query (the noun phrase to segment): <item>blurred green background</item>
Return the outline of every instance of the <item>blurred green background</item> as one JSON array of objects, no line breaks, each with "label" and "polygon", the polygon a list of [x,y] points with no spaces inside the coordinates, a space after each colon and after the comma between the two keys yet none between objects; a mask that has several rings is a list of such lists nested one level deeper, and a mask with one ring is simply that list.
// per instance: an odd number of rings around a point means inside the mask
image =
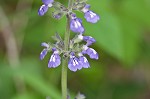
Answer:
[{"label": "blurred green background", "polygon": [[[95,38],[97,42],[91,46],[100,54],[100,59],[97,61],[89,59],[91,65],[91,69],[83,69],[74,73],[68,70],[68,88],[71,95],[73,96],[79,92],[84,93],[88,99],[150,99],[150,0],[89,0],[88,3],[90,3],[93,11],[97,13],[101,16],[101,20],[97,24],[93,24],[87,23],[83,17],[83,13],[78,13],[78,17],[83,18],[83,24],[86,29],[85,35],[90,35]],[[42,17],[37,15],[37,10],[42,4],[41,0],[0,0],[0,99],[51,99],[60,99],[61,95],[60,77],[61,69],[61,65],[57,68],[53,69],[48,69],[47,65],[50,55],[49,53],[43,61],[39,61],[39,54],[43,48],[40,46],[41,42],[47,42],[52,41],[51,36],[56,32],[60,33],[63,36],[65,29],[66,20],[65,17],[59,21],[52,18],[51,14],[52,10],[49,9],[48,13]],[[63,4],[67,5],[68,0],[58,0]]]}]

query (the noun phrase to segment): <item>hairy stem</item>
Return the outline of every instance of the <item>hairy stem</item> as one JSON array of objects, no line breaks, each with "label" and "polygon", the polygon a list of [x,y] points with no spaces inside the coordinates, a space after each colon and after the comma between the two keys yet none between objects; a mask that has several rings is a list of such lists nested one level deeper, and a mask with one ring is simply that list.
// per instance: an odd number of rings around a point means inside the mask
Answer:
[{"label": "hairy stem", "polygon": [[[66,58],[65,60],[63,57],[62,68],[61,82],[62,90],[62,99],[67,99],[67,67],[68,59]],[[64,40],[64,45],[65,51],[68,51],[69,44],[70,32],[70,19],[67,14],[67,22],[65,35]],[[69,0],[68,7],[69,10],[72,10],[71,7],[73,3],[73,0]]]}]

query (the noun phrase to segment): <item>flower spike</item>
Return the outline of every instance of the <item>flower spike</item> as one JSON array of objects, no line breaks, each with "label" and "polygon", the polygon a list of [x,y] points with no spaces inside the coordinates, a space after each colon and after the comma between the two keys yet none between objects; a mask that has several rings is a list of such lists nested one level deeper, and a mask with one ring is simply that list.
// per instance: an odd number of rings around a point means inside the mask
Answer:
[{"label": "flower spike", "polygon": [[40,58],[42,61],[47,54],[47,53],[52,50],[53,53],[52,54],[49,60],[48,65],[49,68],[53,68],[58,67],[61,63],[61,59],[60,54],[64,54],[61,56],[67,57],[65,58],[70,58],[68,62],[68,68],[72,71],[77,72],[75,71],[80,70],[83,68],[89,68],[90,66],[90,65],[87,59],[84,55],[85,54],[86,54],[92,59],[96,59],[96,61],[99,57],[98,53],[92,48],[88,47],[97,41],[93,37],[89,36],[84,36],[83,34],[85,31],[85,29],[83,25],[82,24],[82,20],[76,16],[76,15],[73,11],[73,10],[77,10],[83,12],[84,14],[84,18],[85,18],[87,22],[94,23],[98,22],[100,19],[99,15],[90,10],[90,5],[86,3],[86,0],[82,1],[78,0],[75,0],[73,6],[68,8],[67,8],[59,2],[55,2],[54,0],[42,0],[43,5],[39,8],[38,13],[41,17],[42,16],[47,12],[49,8],[53,6],[54,10],[54,12],[52,12],[52,14],[55,19],[59,19],[63,17],[63,16],[67,16],[68,19],[69,17],[70,22],[67,22],[69,26],[67,28],[76,33],[77,33],[75,37],[72,39],[69,38],[68,41],[71,41],[67,43],[69,44],[67,50],[64,50],[67,48],[64,48],[65,44],[65,42],[57,37],[54,36],[54,40],[56,40],[56,42],[54,43],[48,43],[50,44],[45,43],[45,42],[40,45],[44,47],[46,47],[41,51],[40,56]]}]

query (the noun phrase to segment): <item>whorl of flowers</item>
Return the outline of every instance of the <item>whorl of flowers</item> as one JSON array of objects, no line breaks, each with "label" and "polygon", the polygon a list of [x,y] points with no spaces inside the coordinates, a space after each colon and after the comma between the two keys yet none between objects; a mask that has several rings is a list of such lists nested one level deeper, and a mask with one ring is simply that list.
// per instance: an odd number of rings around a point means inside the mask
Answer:
[{"label": "whorl of flowers", "polygon": [[91,45],[97,41],[92,37],[90,36],[83,36],[83,34],[85,31],[85,29],[82,23],[82,20],[76,16],[76,15],[73,11],[77,10],[78,11],[82,12],[84,14],[84,18],[85,18],[87,22],[94,23],[98,22],[100,19],[99,15],[90,10],[90,5],[86,3],[86,0],[74,0],[74,4],[72,5],[71,9],[69,9],[65,7],[60,3],[53,0],[42,0],[43,4],[39,9],[38,11],[38,15],[42,16],[47,12],[50,7],[53,7],[54,9],[53,16],[55,19],[59,19],[63,17],[65,15],[70,18],[70,30],[76,34],[74,38],[70,40],[69,46],[69,50],[66,52],[64,48],[64,42],[57,32],[56,35],[52,38],[57,41],[54,43],[45,43],[45,42],[40,45],[44,47],[44,48],[40,54],[40,58],[41,60],[44,59],[44,58],[48,52],[52,52],[52,54],[49,60],[48,65],[49,68],[53,68],[58,67],[61,63],[61,59],[60,55],[62,54],[63,57],[68,58],[69,58],[68,65],[68,67],[70,70],[76,72],[74,71],[80,70],[83,68],[89,68],[90,66],[90,65],[87,59],[84,55],[88,54],[87,55],[92,59],[96,59],[96,61],[99,57],[97,52],[92,48],[90,48],[90,44]]}]

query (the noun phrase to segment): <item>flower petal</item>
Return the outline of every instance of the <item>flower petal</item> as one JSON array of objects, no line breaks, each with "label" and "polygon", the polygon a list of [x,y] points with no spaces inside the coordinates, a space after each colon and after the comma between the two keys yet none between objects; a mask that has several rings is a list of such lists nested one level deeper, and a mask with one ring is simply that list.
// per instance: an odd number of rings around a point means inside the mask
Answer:
[{"label": "flower petal", "polygon": [[87,44],[85,45],[89,46],[97,41],[92,37],[90,36],[85,36],[84,35],[83,40],[87,42]]},{"label": "flower petal", "polygon": [[90,66],[88,61],[86,57],[82,56],[78,58],[80,59],[79,60],[82,65],[83,68],[89,68]]},{"label": "flower petal", "polygon": [[46,43],[45,42],[41,43],[41,46],[48,48],[50,46]]},{"label": "flower petal", "polygon": [[68,67],[70,70],[75,72],[75,70],[76,72],[78,68],[79,70],[82,69],[82,65],[80,63],[78,58],[74,57],[72,59],[71,57],[68,63]]},{"label": "flower petal", "polygon": [[99,57],[97,52],[93,49],[92,48],[88,48],[86,51],[86,52],[90,57],[92,59],[98,59],[98,57]]},{"label": "flower petal", "polygon": [[59,54],[57,54],[53,53],[50,58],[48,65],[49,68],[54,68],[59,66],[61,62],[61,58],[60,58]]},{"label": "flower petal", "polygon": [[77,18],[73,19],[70,21],[70,28],[73,32],[78,33],[83,33],[84,31],[84,26],[83,28],[81,19]]},{"label": "flower petal", "polygon": [[42,0],[42,2],[46,5],[48,5],[54,2],[54,0]]},{"label": "flower petal", "polygon": [[43,5],[39,8],[38,13],[39,14],[37,15],[42,16],[48,11],[48,6],[47,5]]},{"label": "flower petal", "polygon": [[43,49],[41,53],[40,54],[40,59],[43,60],[47,53],[47,49]]},{"label": "flower petal", "polygon": [[92,11],[88,11],[84,13],[86,14],[84,16],[87,21],[88,22],[92,23],[96,23],[100,18],[97,14]]}]

